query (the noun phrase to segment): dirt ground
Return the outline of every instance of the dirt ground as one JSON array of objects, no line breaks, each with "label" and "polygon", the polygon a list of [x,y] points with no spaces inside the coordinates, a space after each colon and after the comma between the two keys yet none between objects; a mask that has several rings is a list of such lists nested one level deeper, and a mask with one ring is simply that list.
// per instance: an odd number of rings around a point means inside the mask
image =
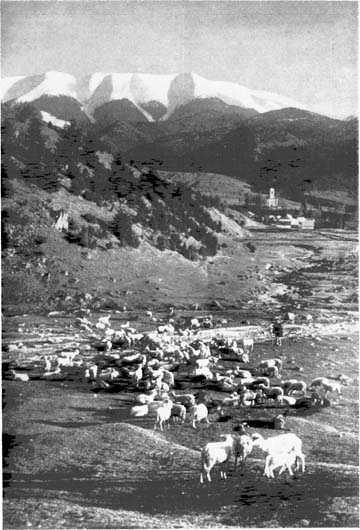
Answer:
[{"label": "dirt ground", "polygon": [[[303,439],[307,470],[292,477],[285,474],[272,480],[262,476],[264,458],[260,451],[253,452],[245,469],[233,470],[227,481],[222,481],[214,468],[212,484],[199,485],[200,448],[205,442],[218,440],[220,433],[230,433],[242,421],[248,421],[250,433],[260,432],[265,438],[279,433],[272,428],[272,419],[279,409],[266,406],[233,410],[222,419],[215,410],[210,415],[211,424],[193,429],[188,420],[184,425],[174,424],[165,432],[153,431],[154,417],[130,418],[129,411],[136,394],[130,390],[119,392],[95,392],[74,373],[62,381],[44,381],[33,378],[28,383],[3,380],[4,502],[3,528],[111,528],[252,527],[358,527],[358,375],[356,322],[339,320],[335,322],[314,322],[313,329],[296,333],[289,325],[282,348],[273,347],[268,339],[256,342],[250,363],[277,355],[284,360],[282,379],[300,376],[308,383],[315,376],[335,377],[341,373],[353,379],[339,398],[331,395],[329,407],[289,410],[286,427]],[[20,323],[24,324],[22,362],[24,367],[30,358],[78,339],[69,326],[70,317],[23,317],[6,320],[7,337],[15,341]],[[183,381],[180,390],[201,388]],[[208,390],[213,398],[227,395]],[[223,366],[233,366],[234,362],[223,360]],[[14,355],[8,352],[4,363]]]}]

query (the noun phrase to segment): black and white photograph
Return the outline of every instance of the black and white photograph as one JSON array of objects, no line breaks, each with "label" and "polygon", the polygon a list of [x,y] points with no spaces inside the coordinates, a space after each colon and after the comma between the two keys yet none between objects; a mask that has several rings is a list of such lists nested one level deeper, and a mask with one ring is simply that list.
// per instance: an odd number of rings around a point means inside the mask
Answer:
[{"label": "black and white photograph", "polygon": [[1,187],[2,463],[3,477],[2,524],[3,530],[215,528],[359,528],[359,286],[358,227],[359,156],[358,109],[359,2],[355,1],[129,0],[1,0]]}]

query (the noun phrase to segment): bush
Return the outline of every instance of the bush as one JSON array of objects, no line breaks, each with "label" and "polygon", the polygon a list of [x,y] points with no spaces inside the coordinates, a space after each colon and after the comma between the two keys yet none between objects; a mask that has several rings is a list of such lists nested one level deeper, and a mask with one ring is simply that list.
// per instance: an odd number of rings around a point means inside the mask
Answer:
[{"label": "bush", "polygon": [[245,244],[244,242],[244,247],[248,248],[248,250],[252,253],[254,253],[256,250],[256,246],[250,242],[246,242]]}]

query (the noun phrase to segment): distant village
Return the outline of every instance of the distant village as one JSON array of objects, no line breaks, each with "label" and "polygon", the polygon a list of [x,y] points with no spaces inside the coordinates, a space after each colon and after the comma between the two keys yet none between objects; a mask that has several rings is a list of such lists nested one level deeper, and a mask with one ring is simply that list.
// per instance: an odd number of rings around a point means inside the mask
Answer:
[{"label": "distant village", "polygon": [[358,229],[358,210],[356,202],[352,200],[348,200],[343,203],[329,199],[314,197],[308,200],[298,203],[277,196],[275,187],[270,187],[268,195],[258,194],[246,194],[243,199],[242,210],[246,209],[246,215],[255,221],[259,222],[279,228],[288,229],[299,229],[312,230],[315,228],[325,228],[327,227],[354,230]]}]

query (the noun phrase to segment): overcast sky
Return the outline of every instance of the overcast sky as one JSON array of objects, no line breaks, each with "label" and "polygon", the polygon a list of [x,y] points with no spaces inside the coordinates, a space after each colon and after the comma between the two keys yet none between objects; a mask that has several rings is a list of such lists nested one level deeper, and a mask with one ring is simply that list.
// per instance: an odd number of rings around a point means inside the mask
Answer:
[{"label": "overcast sky", "polygon": [[98,71],[119,72],[169,73],[192,71],[210,79],[236,82],[250,88],[267,90],[290,97],[306,105],[310,110],[338,117],[344,117],[357,113],[357,73],[358,27],[357,2],[347,1],[333,2],[223,1],[157,0],[131,1],[2,1],[2,77],[37,74],[49,70],[64,71],[78,76]]}]

